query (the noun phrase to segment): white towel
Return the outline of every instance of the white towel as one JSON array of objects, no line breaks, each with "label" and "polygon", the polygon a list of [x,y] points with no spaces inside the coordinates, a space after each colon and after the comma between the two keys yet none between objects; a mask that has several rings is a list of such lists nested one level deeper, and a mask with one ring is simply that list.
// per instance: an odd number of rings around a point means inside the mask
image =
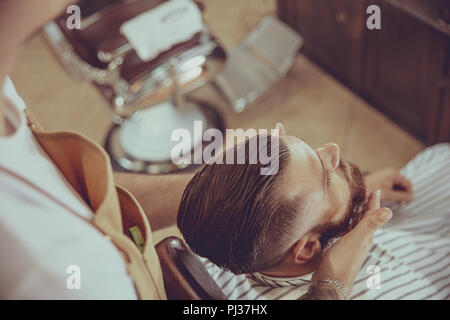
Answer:
[{"label": "white towel", "polygon": [[149,61],[153,59],[176,44],[189,40],[197,33],[203,29],[202,15],[197,5],[190,0],[171,0],[139,15],[121,25],[120,31],[128,40],[135,49],[141,60],[145,61]]}]

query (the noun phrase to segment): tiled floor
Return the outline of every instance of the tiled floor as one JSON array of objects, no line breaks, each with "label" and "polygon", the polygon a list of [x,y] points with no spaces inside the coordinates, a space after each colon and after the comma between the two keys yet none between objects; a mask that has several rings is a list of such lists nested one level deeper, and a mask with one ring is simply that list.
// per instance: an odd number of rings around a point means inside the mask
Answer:
[{"label": "tiled floor", "polygon": [[[342,85],[305,57],[300,54],[288,75],[265,95],[251,108],[240,114],[233,114],[224,101],[209,85],[200,89],[194,95],[210,102],[222,112],[229,128],[272,128],[276,122],[283,121],[290,134],[301,137],[315,147],[320,146],[327,142],[336,142],[341,146],[343,157],[356,163],[364,169],[371,170],[386,166],[401,167],[413,156],[425,147],[423,145]],[[86,83],[79,83],[67,76],[40,34],[28,43],[11,76],[17,89],[43,126],[51,130],[72,130],[81,132],[98,142],[102,143],[111,124],[111,117],[108,106],[96,90]],[[275,12],[274,0],[202,0],[206,5],[205,17],[217,37],[227,50],[238,43],[256,25],[262,17]],[[167,235],[177,233],[174,227],[154,233],[155,242]]]}]

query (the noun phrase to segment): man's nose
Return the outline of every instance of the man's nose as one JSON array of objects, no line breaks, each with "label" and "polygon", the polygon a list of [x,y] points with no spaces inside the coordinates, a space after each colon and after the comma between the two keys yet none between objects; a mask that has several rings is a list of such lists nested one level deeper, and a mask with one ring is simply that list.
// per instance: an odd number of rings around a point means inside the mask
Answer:
[{"label": "man's nose", "polygon": [[322,147],[317,150],[318,153],[321,158],[322,161],[329,171],[330,170],[335,170],[339,167],[340,159],[340,148],[337,144],[333,143],[328,143]]}]

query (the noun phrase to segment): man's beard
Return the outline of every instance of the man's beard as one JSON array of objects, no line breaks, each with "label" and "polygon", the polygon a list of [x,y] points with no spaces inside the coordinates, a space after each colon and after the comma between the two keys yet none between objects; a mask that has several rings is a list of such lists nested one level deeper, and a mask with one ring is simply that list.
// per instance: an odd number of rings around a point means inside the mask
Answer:
[{"label": "man's beard", "polygon": [[349,185],[351,194],[347,211],[340,221],[332,224],[331,222],[322,224],[313,229],[321,234],[320,241],[323,249],[332,244],[334,240],[346,234],[356,226],[362,218],[367,208],[366,199],[366,188],[363,175],[358,167],[351,162],[347,162],[342,160],[339,166],[342,170]]}]

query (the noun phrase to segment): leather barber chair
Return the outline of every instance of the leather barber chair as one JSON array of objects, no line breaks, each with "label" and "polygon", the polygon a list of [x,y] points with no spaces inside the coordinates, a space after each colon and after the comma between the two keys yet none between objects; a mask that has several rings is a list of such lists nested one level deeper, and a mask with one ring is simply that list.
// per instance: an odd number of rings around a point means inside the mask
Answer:
[{"label": "leather barber chair", "polygon": [[[47,25],[44,30],[51,46],[66,68],[78,79],[92,82],[110,104],[114,123],[105,142],[105,148],[110,155],[115,169],[154,174],[186,170],[199,161],[190,157],[196,149],[203,147],[202,134],[208,128],[224,129],[222,118],[210,105],[189,98],[188,93],[205,84],[222,70],[227,55],[202,20],[202,5],[188,0],[83,0],[78,3],[81,13],[80,29],[71,29],[67,23],[71,14],[64,14]],[[183,155],[187,154],[189,159],[173,162],[171,151],[179,142],[170,140],[175,129],[187,129],[191,134],[191,141],[183,141]],[[201,120],[201,134],[194,133],[194,124]]]},{"label": "leather barber chair", "polygon": [[166,293],[169,300],[227,300],[227,298],[220,289],[196,255],[190,250],[183,240],[173,236],[161,240],[155,247],[159,257],[163,275]]},{"label": "leather barber chair", "polygon": [[236,112],[242,112],[247,108],[251,106],[270,89],[285,76],[293,64],[296,56],[303,43],[303,38],[288,26],[278,19],[271,16],[267,16],[252,30],[240,44],[230,50],[228,56],[224,71],[215,78],[213,84],[226,99],[231,108]]}]

